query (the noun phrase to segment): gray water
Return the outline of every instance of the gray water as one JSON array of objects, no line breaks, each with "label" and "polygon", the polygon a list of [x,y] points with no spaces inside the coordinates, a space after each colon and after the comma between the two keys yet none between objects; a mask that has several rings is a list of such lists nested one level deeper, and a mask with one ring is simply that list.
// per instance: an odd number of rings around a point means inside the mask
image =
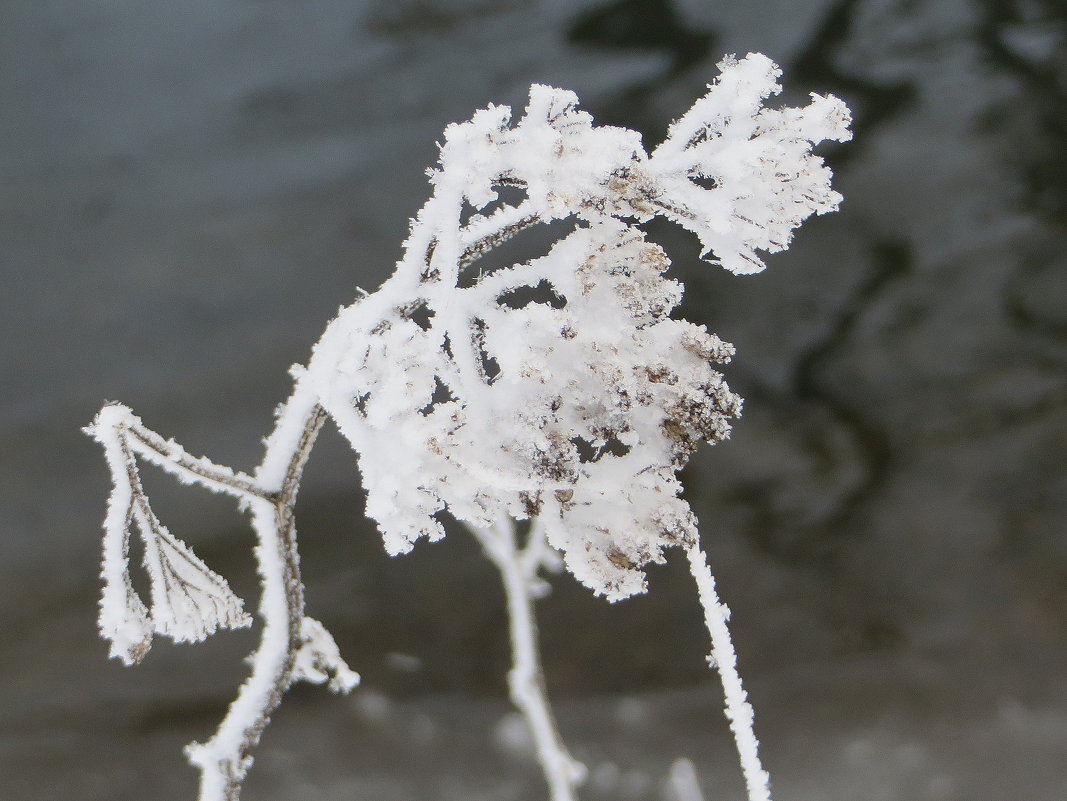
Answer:
[{"label": "gray water", "polygon": [[[242,678],[250,634],[223,634],[201,647],[158,647],[140,668],[122,669],[95,635],[99,528],[108,482],[98,449],[79,432],[104,400],[124,400],[157,430],[221,462],[250,469],[288,378],[337,307],[388,275],[411,216],[423,202],[441,128],[490,102],[520,105],[532,81],[573,88],[599,121],[641,128],[650,145],[702,90],[723,53],[765,52],[783,66],[788,101],[814,89],[842,95],[856,112],[856,141],[826,151],[846,200],[840,213],[809,222],[763,275],[738,279],[697,262],[695,241],[659,228],[689,289],[685,312],[739,347],[727,377],[747,403],[731,441],[701,453],[686,476],[725,598],[779,801],[1057,801],[1067,796],[1067,270],[1067,8],[1061,0],[630,1],[498,0],[219,0],[177,3],[81,1],[0,4],[0,447],[0,798],[191,800],[196,784],[180,746],[209,735]],[[472,543],[459,536],[389,561],[363,517],[354,460],[330,431],[313,457],[299,514],[310,611],[330,627],[365,686],[344,700],[316,688],[295,688],[266,735],[245,799],[541,799],[546,793],[505,701],[506,640],[499,588]],[[563,578],[542,606],[547,675],[566,738],[593,770],[587,799],[659,799],[673,758],[692,758],[708,799],[741,798],[741,788],[690,585],[678,564],[654,571],[650,595],[610,608]],[[255,597],[247,527],[227,503],[146,475],[159,515],[246,597]]]}]

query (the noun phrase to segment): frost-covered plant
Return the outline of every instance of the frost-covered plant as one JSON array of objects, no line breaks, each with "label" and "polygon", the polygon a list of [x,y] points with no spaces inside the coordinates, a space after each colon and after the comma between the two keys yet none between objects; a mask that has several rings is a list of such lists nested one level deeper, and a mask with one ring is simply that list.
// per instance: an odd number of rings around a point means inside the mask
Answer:
[{"label": "frost-covered plant", "polygon": [[[445,516],[468,527],[501,573],[508,603],[514,664],[509,679],[512,698],[531,728],[553,801],[572,800],[585,772],[563,747],[545,696],[532,605],[547,589],[539,573],[562,565],[595,593],[615,601],[646,590],[644,566],[663,561],[667,547],[684,549],[696,580],[750,799],[770,798],[726,623],[729,610],[719,601],[677,473],[700,442],[724,440],[742,405],[715,367],[728,361],[734,349],[701,326],[671,317],[683,288],[664,276],[668,256],[637,227],[658,214],[694,232],[715,262],[737,274],[763,270],[757,251],[781,251],[804,218],[836,209],[840,196],[830,189],[831,173],[810,150],[818,141],[848,139],[849,111],[839,99],[814,95],[806,108],[763,108],[781,72],[767,57],[754,54],[720,63],[721,75],[649,155],[635,131],[594,125],[571,92],[534,85],[524,116],[512,124],[510,108],[494,105],[446,129],[438,168],[429,172],[433,195],[414,220],[396,271],[377,291],[342,309],[315,346],[307,366],[293,368],[293,394],[280,409],[261,464],[251,476],[195,457],[149,430],[124,405],[108,404],[87,430],[103,445],[114,483],[105,525],[101,629],[115,655],[129,664],[142,660],[155,633],[181,641],[199,641],[219,628],[249,626],[251,619],[226,583],[159,523],[139,482],[137,456],[187,481],[233,496],[252,517],[261,585],[262,634],[249,677],[212,739],[188,746],[189,760],[201,769],[200,801],[236,799],[263,729],[287,688],[300,678],[346,692],[359,683],[324,626],[305,615],[293,510],[304,465],[324,419],[332,419],[357,453],[370,515],[376,521],[391,555],[407,552],[419,538],[440,539]],[[538,259],[493,270],[484,269],[483,256],[523,229],[565,219],[573,228]],[[127,557],[134,524],[142,540],[152,593],[147,605],[132,588]],[[498,194],[505,187],[523,198],[509,202]],[[523,543],[517,521],[529,521]]]}]

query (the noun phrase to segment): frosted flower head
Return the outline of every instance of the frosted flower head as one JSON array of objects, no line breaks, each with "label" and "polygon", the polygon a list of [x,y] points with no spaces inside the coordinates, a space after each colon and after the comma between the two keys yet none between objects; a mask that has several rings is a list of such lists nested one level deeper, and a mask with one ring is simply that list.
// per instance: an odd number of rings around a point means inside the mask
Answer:
[{"label": "frosted flower head", "polygon": [[[377,521],[391,553],[407,551],[417,539],[443,537],[442,512],[474,526],[489,526],[504,513],[518,520],[538,516],[571,573],[598,593],[615,600],[644,590],[643,565],[661,560],[664,547],[695,542],[695,524],[676,475],[699,443],[725,439],[742,405],[716,369],[734,350],[703,327],[671,318],[683,288],[664,274],[670,260],[636,225],[658,214],[691,229],[722,266],[739,273],[763,269],[756,250],[781,250],[803,218],[834,209],[840,197],[829,188],[830,172],[810,150],[822,138],[847,138],[847,109],[835,98],[815,97],[807,108],[764,109],[762,100],[778,91],[778,69],[762,55],[723,61],[720,79],[670,130],[669,138],[649,156],[632,130],[595,126],[570,92],[534,85],[525,115],[512,126],[510,109],[493,106],[446,130],[439,168],[431,174],[435,194],[416,218],[396,273],[378,292],[341,311],[315,349],[307,378],[360,457],[369,515]],[[524,227],[568,217],[577,227],[539,258],[469,278],[480,257]],[[502,203],[498,191],[503,185],[523,189],[521,202]]]}]

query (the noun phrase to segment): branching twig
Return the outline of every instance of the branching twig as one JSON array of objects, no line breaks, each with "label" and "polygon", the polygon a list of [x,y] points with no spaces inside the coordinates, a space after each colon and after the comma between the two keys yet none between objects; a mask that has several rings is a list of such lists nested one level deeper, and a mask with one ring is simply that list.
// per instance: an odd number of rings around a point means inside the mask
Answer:
[{"label": "branching twig", "polygon": [[531,731],[537,755],[549,786],[552,801],[576,801],[575,789],[586,779],[586,767],[571,757],[563,743],[547,697],[539,648],[536,620],[533,606],[537,591],[531,575],[529,554],[538,554],[541,546],[536,539],[544,536],[538,526],[531,526],[530,539],[522,550],[517,546],[514,520],[505,518],[490,528],[468,527],[500,574],[506,597],[513,664],[508,676],[511,699],[524,717]]},{"label": "branching twig", "polygon": [[[271,716],[291,683],[297,654],[306,643],[303,590],[299,569],[294,514],[294,506],[304,466],[325,417],[322,407],[315,404],[304,420],[295,447],[290,453],[281,488],[268,499],[258,498],[250,503],[253,527],[257,536],[256,554],[263,591],[259,610],[264,623],[259,646],[252,658],[252,671],[213,737],[204,744],[194,743],[185,748],[189,761],[201,769],[200,801],[236,801],[241,783],[252,761],[251,754]],[[288,428],[295,427],[292,416],[283,413],[279,418],[274,434],[268,441],[263,464],[271,464],[276,456],[271,450],[288,444]]]}]

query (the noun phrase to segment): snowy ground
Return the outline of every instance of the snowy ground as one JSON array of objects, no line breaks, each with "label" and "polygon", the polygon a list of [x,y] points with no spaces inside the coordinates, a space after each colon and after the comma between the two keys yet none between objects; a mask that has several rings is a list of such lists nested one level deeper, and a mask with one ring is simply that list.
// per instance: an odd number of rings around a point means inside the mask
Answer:
[{"label": "snowy ground", "polygon": [[[688,477],[726,600],[779,800],[1056,801],[1067,796],[1067,356],[1067,170],[1061,120],[1067,117],[1067,12],[1054,0],[1029,5],[981,0],[828,0],[817,2],[478,0],[216,0],[175,4],[103,1],[4,4],[0,12],[0,343],[0,632],[0,798],[192,799],[196,780],[179,747],[210,732],[243,674],[244,633],[195,648],[161,648],[134,671],[109,661],[94,631],[98,531],[107,485],[102,458],[79,430],[105,399],[124,400],[154,428],[229,465],[251,467],[287,377],[338,305],[384,278],[426,190],[424,174],[443,126],[492,101],[520,104],[531,81],[574,88],[599,120],[641,127],[651,139],[699,93],[722,53],[762,50],[784,66],[787,94],[818,90],[841,94],[857,112],[856,141],[831,153],[846,202],[840,213],[810,223],[764,275],[740,280],[678,257],[677,270],[690,286],[686,312],[739,347],[727,377],[748,401],[732,440],[702,455]],[[361,517],[354,463],[329,434],[311,464],[300,520],[311,611],[331,627],[366,687],[341,701],[313,688],[295,691],[268,732],[246,799],[541,799],[545,791],[504,699],[504,628],[498,588],[470,543],[457,538],[390,563]],[[702,666],[703,637],[684,571],[657,571],[650,596],[609,609],[564,580],[543,606],[548,678],[568,740],[592,770],[588,799],[659,799],[673,758],[693,759],[708,799],[740,798],[741,786],[711,675]],[[161,498],[159,515],[250,596],[247,531],[225,503],[184,488]],[[679,254],[697,249],[674,231],[656,231]]]}]

